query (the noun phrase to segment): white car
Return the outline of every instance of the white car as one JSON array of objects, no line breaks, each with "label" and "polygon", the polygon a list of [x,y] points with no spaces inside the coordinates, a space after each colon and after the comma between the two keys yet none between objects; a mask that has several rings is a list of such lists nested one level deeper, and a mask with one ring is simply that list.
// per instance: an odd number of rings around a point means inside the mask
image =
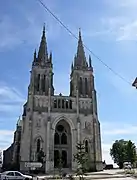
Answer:
[{"label": "white car", "polygon": [[13,180],[31,180],[34,178],[32,176],[26,175],[23,174],[17,171],[6,171],[0,174],[0,180],[6,180],[4,179]]}]

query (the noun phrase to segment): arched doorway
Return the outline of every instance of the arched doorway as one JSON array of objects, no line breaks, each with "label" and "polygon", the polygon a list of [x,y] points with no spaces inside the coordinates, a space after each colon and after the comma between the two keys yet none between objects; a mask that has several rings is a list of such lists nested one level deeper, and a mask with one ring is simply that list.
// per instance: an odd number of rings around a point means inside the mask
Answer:
[{"label": "arched doorway", "polygon": [[70,125],[64,120],[60,120],[57,124],[55,128],[54,139],[54,168],[59,168],[57,167],[62,166],[62,168],[71,168],[72,154],[72,141]]}]

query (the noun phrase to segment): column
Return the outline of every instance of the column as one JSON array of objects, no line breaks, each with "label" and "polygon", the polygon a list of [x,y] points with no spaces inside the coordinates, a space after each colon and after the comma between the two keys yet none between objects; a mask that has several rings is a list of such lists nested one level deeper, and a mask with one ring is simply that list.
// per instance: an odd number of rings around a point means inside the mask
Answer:
[{"label": "column", "polygon": [[48,119],[47,126],[47,140],[46,144],[47,142],[46,156],[46,170],[45,170],[47,173],[50,169],[50,162],[49,155],[50,141],[50,122]]},{"label": "column", "polygon": [[80,122],[77,122],[77,136],[78,144],[81,140],[80,135]]},{"label": "column", "polygon": [[50,118],[51,104],[51,92],[49,87],[48,96],[48,112],[47,127],[47,131],[46,138],[47,136],[46,143],[47,143],[46,150],[46,167],[45,165],[46,169],[45,171],[48,172],[50,169],[50,155],[49,157],[50,149]]}]

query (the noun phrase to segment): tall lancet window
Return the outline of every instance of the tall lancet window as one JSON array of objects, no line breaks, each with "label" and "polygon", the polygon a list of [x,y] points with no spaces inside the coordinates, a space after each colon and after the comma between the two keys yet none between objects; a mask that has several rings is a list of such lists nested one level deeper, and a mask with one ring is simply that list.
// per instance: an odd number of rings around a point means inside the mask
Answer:
[{"label": "tall lancet window", "polygon": [[82,90],[82,78],[80,76],[79,83],[79,92],[81,95],[83,91]]},{"label": "tall lancet window", "polygon": [[86,139],[85,144],[85,152],[88,153],[89,151],[88,145],[88,141]]},{"label": "tall lancet window", "polygon": [[45,92],[45,82],[46,84],[45,79],[45,74],[42,79],[42,91]]},{"label": "tall lancet window", "polygon": [[39,138],[37,141],[37,152],[41,151],[40,150],[41,143]]},{"label": "tall lancet window", "polygon": [[40,87],[40,74],[38,74],[37,79],[37,91],[39,91]]},{"label": "tall lancet window", "polygon": [[86,77],[85,80],[85,94],[88,95],[88,81]]}]

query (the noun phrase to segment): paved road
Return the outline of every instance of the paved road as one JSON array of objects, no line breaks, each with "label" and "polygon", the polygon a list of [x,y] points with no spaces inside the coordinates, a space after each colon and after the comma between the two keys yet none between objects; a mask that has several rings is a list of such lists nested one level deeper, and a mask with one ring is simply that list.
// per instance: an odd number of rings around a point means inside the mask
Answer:
[{"label": "paved road", "polygon": [[[128,177],[126,178],[108,178],[108,180],[133,180],[135,178]],[[100,179],[103,180],[107,180],[105,179]]]}]

